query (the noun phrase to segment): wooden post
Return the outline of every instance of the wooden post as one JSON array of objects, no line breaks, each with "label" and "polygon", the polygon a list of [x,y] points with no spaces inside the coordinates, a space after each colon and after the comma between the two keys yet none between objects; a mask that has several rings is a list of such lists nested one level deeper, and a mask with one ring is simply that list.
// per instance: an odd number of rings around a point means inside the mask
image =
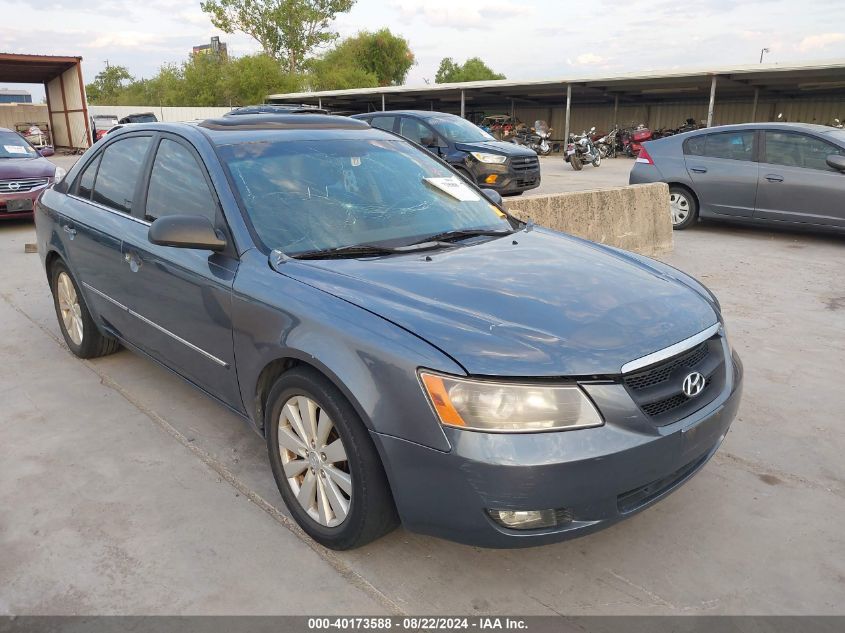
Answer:
[{"label": "wooden post", "polygon": [[567,84],[566,97],[565,123],[564,136],[564,144],[568,143],[569,139],[570,131],[571,101],[571,84]]},{"label": "wooden post", "polygon": [[715,104],[715,100],[717,80],[717,75],[712,75],[711,85],[710,98],[708,110],[707,123],[707,127],[711,127],[713,125],[713,121]]}]

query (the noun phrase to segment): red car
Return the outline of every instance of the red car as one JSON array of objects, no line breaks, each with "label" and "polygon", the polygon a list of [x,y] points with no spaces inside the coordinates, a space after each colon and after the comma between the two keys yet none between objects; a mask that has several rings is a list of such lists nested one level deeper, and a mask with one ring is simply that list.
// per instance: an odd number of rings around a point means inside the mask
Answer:
[{"label": "red car", "polygon": [[45,148],[38,151],[16,132],[0,127],[0,219],[23,217],[32,217],[35,202],[41,192],[65,175],[65,170],[44,158],[53,154],[52,148]]}]

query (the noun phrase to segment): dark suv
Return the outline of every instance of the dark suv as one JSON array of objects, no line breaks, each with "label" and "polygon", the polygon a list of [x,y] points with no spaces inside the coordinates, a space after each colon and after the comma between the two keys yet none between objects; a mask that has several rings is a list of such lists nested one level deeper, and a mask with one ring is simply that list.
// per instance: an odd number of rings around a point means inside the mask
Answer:
[{"label": "dark suv", "polygon": [[514,144],[497,140],[479,127],[460,117],[451,114],[428,111],[387,111],[355,115],[351,117],[366,121],[376,128],[396,133],[424,147],[447,162],[475,184],[498,191],[502,195],[517,195],[539,186],[541,181],[539,159],[534,151]]}]

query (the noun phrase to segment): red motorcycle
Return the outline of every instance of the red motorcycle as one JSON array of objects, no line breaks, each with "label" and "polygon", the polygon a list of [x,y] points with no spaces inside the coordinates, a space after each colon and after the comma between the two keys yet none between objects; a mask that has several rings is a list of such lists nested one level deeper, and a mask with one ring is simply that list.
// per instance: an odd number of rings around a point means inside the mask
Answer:
[{"label": "red motorcycle", "polygon": [[626,148],[628,155],[634,157],[638,156],[642,148],[642,143],[653,139],[653,133],[649,128],[642,126],[631,132],[630,141]]}]

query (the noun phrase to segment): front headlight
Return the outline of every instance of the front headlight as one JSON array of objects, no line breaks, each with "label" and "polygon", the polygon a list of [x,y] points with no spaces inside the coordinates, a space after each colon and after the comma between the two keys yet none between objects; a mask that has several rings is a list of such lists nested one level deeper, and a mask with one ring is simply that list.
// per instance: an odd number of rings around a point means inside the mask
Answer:
[{"label": "front headlight", "polygon": [[496,154],[491,153],[475,152],[471,152],[471,154],[474,158],[480,162],[490,164],[502,164],[506,162],[507,156]]},{"label": "front headlight", "polygon": [[55,171],[54,178],[54,183],[59,183],[65,176],[67,172],[63,167],[57,166]]},{"label": "front headlight", "polygon": [[421,372],[420,377],[425,391],[433,408],[442,424],[464,429],[491,432],[526,432],[567,430],[600,426],[603,422],[600,413],[577,385],[536,385],[472,380]]}]

